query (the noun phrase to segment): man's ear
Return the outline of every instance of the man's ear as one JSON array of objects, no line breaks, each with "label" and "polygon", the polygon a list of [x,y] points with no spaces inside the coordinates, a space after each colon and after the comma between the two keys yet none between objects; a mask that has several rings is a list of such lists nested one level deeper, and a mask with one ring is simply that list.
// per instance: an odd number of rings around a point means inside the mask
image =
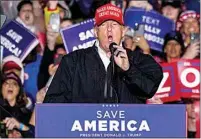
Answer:
[{"label": "man's ear", "polygon": [[96,39],[98,37],[97,32],[98,29],[96,25],[94,28],[94,35]]}]

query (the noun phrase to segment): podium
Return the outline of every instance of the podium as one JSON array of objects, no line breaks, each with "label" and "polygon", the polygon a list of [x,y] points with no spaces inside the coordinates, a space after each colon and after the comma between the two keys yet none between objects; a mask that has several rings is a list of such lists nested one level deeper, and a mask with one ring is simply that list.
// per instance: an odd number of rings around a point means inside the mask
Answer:
[{"label": "podium", "polygon": [[185,105],[176,104],[162,105],[149,105],[145,104],[141,105],[135,104],[36,104],[36,122],[35,137],[40,138],[105,138],[174,138],[185,138],[187,133],[186,128],[186,109]]}]

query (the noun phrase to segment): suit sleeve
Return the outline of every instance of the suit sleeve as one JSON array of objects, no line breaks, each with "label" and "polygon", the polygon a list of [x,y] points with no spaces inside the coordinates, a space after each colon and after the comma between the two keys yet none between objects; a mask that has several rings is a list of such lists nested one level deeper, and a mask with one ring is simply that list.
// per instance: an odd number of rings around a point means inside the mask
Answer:
[{"label": "suit sleeve", "polygon": [[74,69],[69,66],[74,66],[66,61],[68,61],[68,57],[64,56],[58,68],[50,85],[46,94],[44,101],[44,103],[67,103],[71,102],[72,86],[72,71],[70,71],[70,69]]},{"label": "suit sleeve", "polygon": [[125,72],[125,78],[126,84],[130,92],[134,92],[136,94],[132,94],[138,97],[143,99],[147,99],[153,97],[156,92],[161,81],[163,77],[162,67],[157,63],[151,55],[143,54],[140,52],[134,52],[130,58],[129,57],[130,66],[129,70]]}]

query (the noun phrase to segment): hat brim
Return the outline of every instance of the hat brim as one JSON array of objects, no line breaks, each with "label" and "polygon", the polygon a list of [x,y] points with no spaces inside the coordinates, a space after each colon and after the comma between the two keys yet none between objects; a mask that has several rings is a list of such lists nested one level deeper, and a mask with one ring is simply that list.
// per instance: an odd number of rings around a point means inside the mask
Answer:
[{"label": "hat brim", "polygon": [[9,61],[5,63],[3,67],[3,71],[8,71],[6,70],[14,69],[21,70],[22,69],[19,65],[12,61]]},{"label": "hat brim", "polygon": [[109,20],[115,21],[121,25],[123,25],[125,24],[121,22],[116,20],[117,19],[112,19],[109,17],[110,18],[106,18],[98,21],[100,22],[96,23],[95,22],[95,26],[99,26],[105,22]]},{"label": "hat brim", "polygon": [[[7,80],[11,79],[15,80],[18,84],[20,88],[22,85],[20,78],[14,73],[12,72],[10,73],[4,74],[4,75],[2,79],[2,83],[3,83]],[[15,74],[13,76],[10,74]]]}]

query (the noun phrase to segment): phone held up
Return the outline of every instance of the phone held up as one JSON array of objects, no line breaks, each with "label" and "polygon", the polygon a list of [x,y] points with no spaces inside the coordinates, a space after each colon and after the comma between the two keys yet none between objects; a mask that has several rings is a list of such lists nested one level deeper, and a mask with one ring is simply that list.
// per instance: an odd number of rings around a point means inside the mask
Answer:
[{"label": "phone held up", "polygon": [[54,65],[58,65],[61,61],[63,56],[62,54],[55,54],[54,59]]},{"label": "phone held up", "polygon": [[54,32],[59,32],[60,26],[60,15],[57,13],[52,13],[50,16],[50,24]]},{"label": "phone held up", "polygon": [[200,42],[200,35],[197,33],[191,33],[190,38],[190,43],[191,45],[195,43],[196,42]]},{"label": "phone held up", "polygon": [[144,25],[142,24],[135,23],[134,30],[134,36],[139,36],[137,35],[142,36],[144,35]]},{"label": "phone held up", "polygon": [[137,36],[144,36],[144,25],[142,24],[135,23],[134,27],[133,28],[129,27],[128,28],[129,36],[134,36],[132,37]]}]

